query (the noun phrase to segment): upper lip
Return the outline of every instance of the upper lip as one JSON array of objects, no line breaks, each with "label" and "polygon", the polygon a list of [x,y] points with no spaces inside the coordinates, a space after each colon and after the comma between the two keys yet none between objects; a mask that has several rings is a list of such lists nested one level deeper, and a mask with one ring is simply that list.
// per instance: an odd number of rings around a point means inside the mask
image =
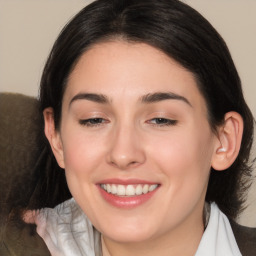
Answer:
[{"label": "upper lip", "polygon": [[155,182],[139,179],[124,179],[113,178],[109,179],[105,179],[98,182],[96,183],[99,184],[118,184],[122,185],[137,184],[147,184],[151,185],[155,184],[159,184],[159,182]]}]

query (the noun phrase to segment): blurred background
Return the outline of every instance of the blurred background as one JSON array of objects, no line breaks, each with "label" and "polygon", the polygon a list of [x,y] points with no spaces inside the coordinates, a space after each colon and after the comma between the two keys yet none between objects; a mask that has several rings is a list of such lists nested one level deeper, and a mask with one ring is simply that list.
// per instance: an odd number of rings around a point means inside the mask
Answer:
[{"label": "blurred background", "polygon": [[[37,97],[38,92],[39,82],[44,64],[54,41],[62,28],[81,8],[93,1],[79,0],[0,0],[0,92],[16,92]],[[182,0],[197,10],[207,18],[223,37],[229,47],[242,81],[246,100],[256,118],[256,24],[256,0],[217,0],[213,1],[207,0]],[[256,227],[256,177],[249,194],[247,202],[248,206],[238,221],[244,225]],[[256,152],[255,147],[254,143],[254,152]]]}]

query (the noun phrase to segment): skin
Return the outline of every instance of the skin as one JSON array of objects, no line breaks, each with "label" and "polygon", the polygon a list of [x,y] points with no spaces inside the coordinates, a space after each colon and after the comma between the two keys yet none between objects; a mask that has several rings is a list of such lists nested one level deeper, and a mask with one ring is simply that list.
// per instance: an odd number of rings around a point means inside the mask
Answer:
[{"label": "skin", "polygon": [[[94,45],[82,55],[70,76],[63,100],[60,131],[54,130],[53,109],[49,108],[44,111],[46,127],[45,131],[59,165],[65,169],[68,185],[74,198],[95,226],[103,235],[104,242],[111,255],[194,255],[204,231],[203,220],[203,209],[211,165],[220,170],[227,168],[234,160],[239,150],[242,128],[242,121],[238,114],[231,112],[226,115],[224,126],[219,128],[217,133],[213,133],[208,121],[205,101],[198,89],[193,74],[157,49],[142,43],[129,43],[121,41],[113,41]],[[121,209],[110,204],[102,197],[97,185],[101,180],[114,178],[126,179],[140,179],[160,185],[154,195],[146,203],[130,209]],[[145,102],[145,95],[159,93],[175,93],[175,99],[163,99],[152,102]],[[91,98],[76,95],[90,93],[104,95],[106,103],[98,102]],[[94,118],[100,118],[93,121],[87,121]],[[226,151],[221,150],[224,146]]]}]

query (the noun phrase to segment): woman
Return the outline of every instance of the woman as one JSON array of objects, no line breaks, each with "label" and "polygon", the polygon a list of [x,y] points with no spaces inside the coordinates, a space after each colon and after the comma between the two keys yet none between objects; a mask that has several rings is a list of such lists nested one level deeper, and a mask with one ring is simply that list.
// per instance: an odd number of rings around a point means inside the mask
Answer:
[{"label": "woman", "polygon": [[[55,172],[65,172],[68,187],[73,198],[60,204],[53,209],[45,208],[38,212],[28,212],[24,219],[28,222],[36,222],[39,235],[43,238],[52,255],[241,255],[228,218],[233,219],[241,212],[251,170],[248,163],[253,131],[253,117],[243,98],[240,80],[226,45],[214,28],[197,12],[183,3],[176,0],[145,1],[121,0],[115,1],[100,0],[94,2],[78,13],[62,31],[53,48],[45,67],[41,82],[40,99],[45,122],[45,133],[59,167],[51,167],[50,175],[56,176]],[[55,183],[55,194],[63,196],[57,180],[48,177],[49,183]],[[46,199],[52,192],[46,192]],[[55,197],[55,202],[62,201]]]}]

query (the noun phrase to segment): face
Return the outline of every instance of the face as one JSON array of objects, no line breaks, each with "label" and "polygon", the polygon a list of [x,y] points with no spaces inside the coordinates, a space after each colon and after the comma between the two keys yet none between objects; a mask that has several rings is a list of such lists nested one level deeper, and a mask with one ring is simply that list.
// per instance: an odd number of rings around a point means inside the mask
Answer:
[{"label": "face", "polygon": [[147,241],[167,235],[187,227],[202,226],[202,212],[216,139],[209,126],[205,101],[198,89],[193,74],[186,70],[173,60],[158,50],[146,44],[115,41],[97,44],[83,54],[70,76],[63,100],[61,124],[57,137],[58,162],[65,169],[68,185],[74,198],[98,230],[106,237],[115,241]]}]

